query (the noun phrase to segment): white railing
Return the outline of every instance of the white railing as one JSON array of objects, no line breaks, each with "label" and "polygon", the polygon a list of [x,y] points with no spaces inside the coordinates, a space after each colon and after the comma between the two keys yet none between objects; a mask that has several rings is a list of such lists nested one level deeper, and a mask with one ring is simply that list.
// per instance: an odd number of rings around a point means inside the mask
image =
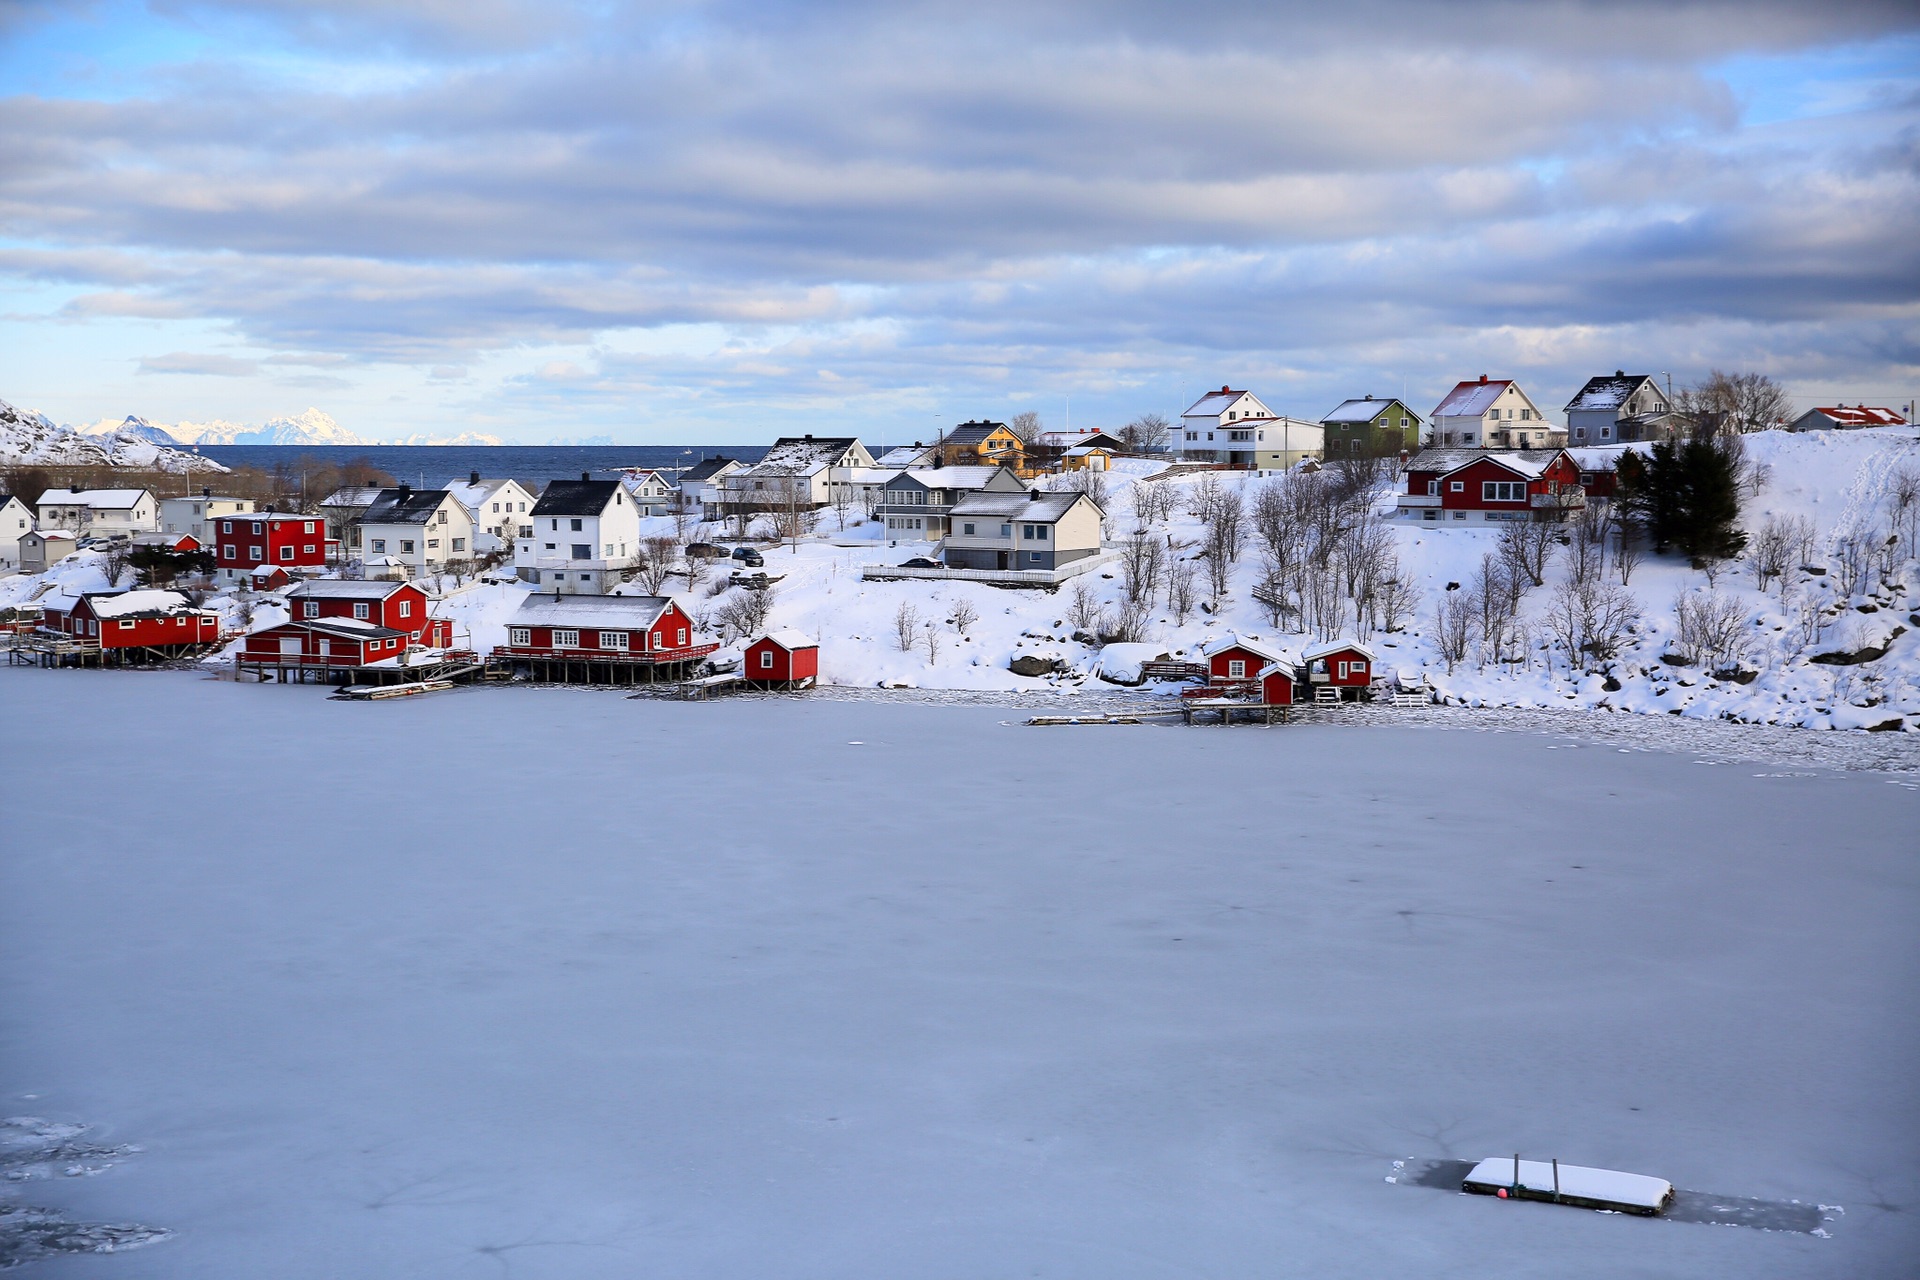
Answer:
[{"label": "white railing", "polygon": [[1104,551],[1049,570],[922,568],[888,565],[869,565],[861,567],[862,580],[878,581],[914,579],[946,579],[1014,585],[1052,586],[1095,569],[1112,564],[1118,558],[1115,553]]}]

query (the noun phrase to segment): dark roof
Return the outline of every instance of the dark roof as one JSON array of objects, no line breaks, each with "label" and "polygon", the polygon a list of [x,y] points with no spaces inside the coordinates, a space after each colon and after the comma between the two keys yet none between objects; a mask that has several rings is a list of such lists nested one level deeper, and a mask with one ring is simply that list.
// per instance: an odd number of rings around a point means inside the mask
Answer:
[{"label": "dark roof", "polygon": [[1601,375],[1590,378],[1580,391],[1564,408],[1569,411],[1618,409],[1641,385],[1650,381],[1650,375],[1643,374],[1633,375],[1617,372],[1613,375]]},{"label": "dark roof", "polygon": [[425,490],[402,487],[382,490],[359,519],[363,524],[401,524],[424,523],[449,495],[444,489]]},{"label": "dark roof", "polygon": [[944,440],[946,444],[971,444],[983,441],[996,430],[1004,429],[1005,424],[985,420],[976,422],[971,421],[957,425],[946,433]]},{"label": "dark roof", "polygon": [[606,480],[556,481],[548,484],[530,514],[534,516],[597,516],[610,504],[622,487],[618,481]]},{"label": "dark roof", "polygon": [[702,481],[710,479],[718,471],[730,463],[735,463],[739,460],[721,456],[703,460],[681,474],[681,481]]},{"label": "dark roof", "polygon": [[1397,398],[1377,399],[1371,396],[1358,399],[1349,399],[1337,407],[1320,421],[1324,423],[1365,423],[1398,402],[1407,416],[1416,422],[1420,421],[1419,416]]}]

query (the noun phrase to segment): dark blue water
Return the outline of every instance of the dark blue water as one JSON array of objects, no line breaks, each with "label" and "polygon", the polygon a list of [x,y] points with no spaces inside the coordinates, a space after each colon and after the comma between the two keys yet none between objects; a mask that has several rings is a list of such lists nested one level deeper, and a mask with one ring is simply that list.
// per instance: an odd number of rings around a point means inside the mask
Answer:
[{"label": "dark blue water", "polygon": [[555,479],[578,479],[582,473],[608,479],[615,470],[631,467],[657,468],[684,467],[718,454],[750,462],[759,460],[769,446],[405,446],[383,445],[351,446],[232,445],[202,447],[201,454],[225,465],[251,467],[269,471],[304,458],[331,466],[363,459],[404,482],[434,488],[477,471],[487,478],[510,478],[539,485]]}]

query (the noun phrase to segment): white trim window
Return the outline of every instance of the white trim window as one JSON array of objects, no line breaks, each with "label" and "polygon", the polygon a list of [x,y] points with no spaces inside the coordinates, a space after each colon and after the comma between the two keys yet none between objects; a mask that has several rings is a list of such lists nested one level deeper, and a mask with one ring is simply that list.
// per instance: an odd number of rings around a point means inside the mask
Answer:
[{"label": "white trim window", "polygon": [[368,620],[370,616],[370,604],[366,602],[355,602],[352,607],[352,616],[358,620]]},{"label": "white trim window", "polygon": [[1526,483],[1518,481],[1482,481],[1482,500],[1488,502],[1521,502],[1526,500]]},{"label": "white trim window", "polygon": [[630,640],[629,633],[625,631],[600,631],[599,636],[599,647],[604,650],[626,652],[630,647]]},{"label": "white trim window", "polygon": [[771,670],[774,666],[774,652],[769,648],[763,649],[759,655],[759,665],[762,670]]},{"label": "white trim window", "polygon": [[580,632],[576,629],[555,629],[552,633],[552,645],[556,648],[578,648],[580,644]]},{"label": "white trim window", "polygon": [[1242,659],[1230,659],[1228,665],[1228,677],[1237,679],[1246,677],[1246,662]]},{"label": "white trim window", "polygon": [[509,629],[509,644],[514,647],[528,647],[531,643],[531,628],[515,627]]}]

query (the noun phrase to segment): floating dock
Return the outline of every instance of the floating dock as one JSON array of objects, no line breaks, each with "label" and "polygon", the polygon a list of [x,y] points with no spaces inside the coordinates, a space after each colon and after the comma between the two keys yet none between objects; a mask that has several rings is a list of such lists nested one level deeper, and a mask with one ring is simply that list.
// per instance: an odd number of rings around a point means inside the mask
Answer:
[{"label": "floating dock", "polygon": [[1518,1156],[1489,1158],[1476,1163],[1461,1182],[1463,1192],[1565,1204],[1577,1207],[1652,1216],[1661,1213],[1673,1202],[1674,1188],[1668,1181],[1651,1176],[1548,1162],[1523,1160]]}]

